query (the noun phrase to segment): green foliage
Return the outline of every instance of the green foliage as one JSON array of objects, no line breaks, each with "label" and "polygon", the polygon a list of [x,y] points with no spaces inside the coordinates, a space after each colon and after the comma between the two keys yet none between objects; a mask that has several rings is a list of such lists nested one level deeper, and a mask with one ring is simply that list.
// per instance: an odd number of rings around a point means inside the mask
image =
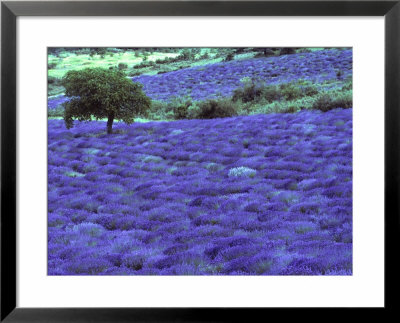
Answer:
[{"label": "green foliage", "polygon": [[297,112],[302,109],[300,108],[295,104],[287,104],[286,109],[285,107],[282,111],[281,109],[281,113],[293,113]]},{"label": "green foliage", "polygon": [[302,96],[302,89],[298,86],[292,83],[287,83],[280,85],[280,89],[281,93],[286,100],[293,100]]},{"label": "green foliage", "polygon": [[119,63],[118,66],[119,71],[120,70],[124,70],[128,68],[128,65],[125,63]]},{"label": "green foliage", "polygon": [[267,85],[269,86],[264,86],[262,89],[262,98],[264,98],[267,102],[271,102],[278,101],[282,99],[282,94],[278,86],[276,85]]},{"label": "green foliage", "polygon": [[214,99],[198,102],[198,106],[199,110],[196,118],[203,119],[207,119],[218,118],[229,117],[237,115],[238,113],[237,111],[238,109],[237,105],[229,99],[220,99],[216,100]]},{"label": "green foliage", "polygon": [[240,101],[244,103],[252,102],[254,103],[258,103],[264,100],[269,103],[282,100],[291,101],[307,96],[313,96],[319,93],[315,85],[308,82],[299,81],[295,82],[285,83],[279,85],[266,85],[261,82],[257,82],[248,78],[242,80],[243,85],[233,91],[232,101]]},{"label": "green foliage", "polygon": [[257,54],[256,53],[255,57],[265,57],[276,56],[276,55],[275,51],[270,48],[257,48],[253,49],[256,50]]},{"label": "green foliage", "polygon": [[155,120],[188,119],[207,119],[229,117],[237,115],[240,108],[240,105],[228,98],[218,99],[213,99],[202,101],[194,101],[189,97],[177,97],[167,102],[157,101],[153,101],[149,117]]},{"label": "green foliage", "polygon": [[48,95],[54,95],[62,93],[64,90],[64,88],[62,86],[62,84],[61,79],[52,76],[48,76],[47,83],[48,81]]},{"label": "green foliage", "polygon": [[187,98],[183,97],[184,98],[177,98],[173,99],[170,103],[172,106],[173,113],[174,115],[174,119],[186,119],[188,116],[188,110],[191,105],[192,105],[192,101],[191,98]]},{"label": "green foliage", "polygon": [[224,60],[225,61],[230,61],[234,60],[234,56],[233,53],[228,53]]},{"label": "green foliage", "polygon": [[351,108],[353,104],[352,99],[352,91],[347,91],[345,92],[330,92],[324,93],[319,96],[314,103],[312,108],[320,110],[324,112],[337,108]]},{"label": "green foliage", "polygon": [[66,96],[71,97],[71,100],[64,103],[64,121],[68,129],[72,127],[74,118],[76,118],[81,121],[89,121],[93,117],[97,119],[108,118],[107,129],[108,133],[112,133],[112,124],[114,119],[118,119],[123,121],[128,124],[133,123],[135,115],[144,115],[151,106],[151,100],[142,92],[142,86],[138,83],[134,83],[129,79],[121,71],[98,68],[88,68],[77,71],[70,71],[62,78],[62,84],[66,90]]},{"label": "green foliage", "polygon": [[280,55],[288,55],[296,53],[296,48],[288,47],[283,47],[285,48],[281,48],[280,51]]},{"label": "green foliage", "polygon": [[180,55],[179,54],[179,59],[182,60],[189,60],[194,59],[194,54],[192,50],[188,49],[183,49]]},{"label": "green foliage", "polygon": [[245,78],[241,80],[243,84],[244,85],[234,90],[233,95],[232,97],[233,101],[240,101],[244,103],[255,101],[260,97],[262,93],[263,85],[255,82],[255,81],[249,78]]},{"label": "green foliage", "polygon": [[60,106],[54,109],[49,109],[48,112],[48,117],[63,117],[64,115],[64,109],[60,104]]},{"label": "green foliage", "polygon": [[141,62],[141,63],[134,66],[134,69],[139,69],[143,68],[152,67],[156,66],[156,62],[152,61],[148,61],[144,59],[143,58],[143,62]]},{"label": "green foliage", "polygon": [[353,86],[352,81],[352,79],[351,79],[347,81],[346,84],[342,86],[342,91],[345,91],[352,90]]},{"label": "green foliage", "polygon": [[90,57],[95,57],[93,56],[98,55],[102,58],[104,58],[107,52],[107,49],[102,47],[100,48],[91,48],[90,51]]},{"label": "green foliage", "polygon": [[48,84],[61,85],[61,80],[55,77],[49,76],[48,77]]}]

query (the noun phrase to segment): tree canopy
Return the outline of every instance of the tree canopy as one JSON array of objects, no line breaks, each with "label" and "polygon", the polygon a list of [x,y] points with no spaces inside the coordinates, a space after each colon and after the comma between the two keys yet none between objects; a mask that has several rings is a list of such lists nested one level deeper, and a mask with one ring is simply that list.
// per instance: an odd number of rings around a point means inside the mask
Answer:
[{"label": "tree canopy", "polygon": [[71,99],[64,103],[64,121],[68,129],[72,127],[74,118],[80,121],[88,121],[94,118],[97,120],[107,118],[107,133],[112,134],[112,126],[114,119],[121,120],[128,124],[132,124],[136,115],[144,115],[151,105],[151,99],[146,96],[142,90],[142,84],[133,82],[122,72],[117,70],[108,70],[100,68],[87,68],[87,69],[71,71],[67,72],[61,81],[66,90],[66,96]]}]

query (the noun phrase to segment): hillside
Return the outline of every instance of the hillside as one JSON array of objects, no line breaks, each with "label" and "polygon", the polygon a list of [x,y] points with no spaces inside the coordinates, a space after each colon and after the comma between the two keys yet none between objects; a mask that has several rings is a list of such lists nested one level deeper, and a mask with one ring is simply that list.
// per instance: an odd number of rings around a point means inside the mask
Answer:
[{"label": "hillside", "polygon": [[185,120],[173,122],[152,122],[128,126],[118,123],[112,136],[105,134],[105,122],[77,123],[76,127],[67,132],[61,120],[49,120],[49,195],[49,258],[48,266],[50,275],[85,275],[89,274],[126,275],[352,275],[352,109],[337,109],[324,113],[317,111],[304,111],[294,114],[273,114],[209,120]]},{"label": "hillside", "polygon": [[[53,48],[49,57],[48,144],[48,275],[353,275],[352,165],[353,141],[352,49],[340,48],[321,49],[297,48],[146,48],[139,49],[107,48],[78,48],[69,50]],[[66,115],[61,104],[67,100],[62,94],[62,83],[75,98],[66,104]],[[63,83],[59,79],[70,71],[82,71],[66,74],[76,76]],[[130,95],[141,97],[137,106],[134,100],[124,101]],[[104,120],[114,124],[112,133]],[[129,112],[125,119],[120,110]],[[101,66],[101,70],[84,68]],[[137,107],[146,107],[141,110],[128,110]]]},{"label": "hillside", "polygon": [[[297,106],[296,111],[303,108],[311,108],[317,97],[314,93],[321,94],[331,91],[340,91],[344,87],[351,87],[352,73],[352,49],[330,49],[289,55],[254,58],[243,58],[230,61],[220,62],[180,69],[175,71],[152,75],[143,75],[132,78],[133,81],[141,83],[145,92],[154,102],[154,109],[148,119],[175,119],[171,112],[181,100],[202,101],[209,99],[228,98],[232,96],[234,90],[243,87],[245,80],[261,84],[270,85],[292,84],[296,87],[302,89],[308,84],[313,86],[314,94],[307,94],[308,99],[300,98],[300,102],[295,98],[287,104]],[[62,109],[60,105],[68,99],[62,95],[49,97],[48,103],[49,115],[54,116],[62,116]],[[259,106],[247,108],[238,107],[238,114],[248,114],[252,111],[259,113],[278,110],[282,108],[273,109],[265,106],[272,102],[262,102]],[[280,99],[276,102],[280,105],[288,105]],[[338,93],[329,93],[330,96],[334,96]],[[170,106],[162,106],[163,102]]]},{"label": "hillside", "polygon": [[195,100],[202,100],[221,96],[225,97],[232,95],[232,91],[241,85],[241,80],[246,77],[252,79],[265,82],[269,84],[287,83],[301,79],[310,81],[317,84],[330,80],[336,80],[338,70],[342,72],[341,80],[352,76],[352,50],[344,50],[332,49],[298,54],[286,55],[275,57],[255,58],[222,62],[184,69],[177,71],[155,75],[144,75],[132,78],[133,80],[142,83],[146,94],[155,100],[166,100],[175,96],[190,96]]}]

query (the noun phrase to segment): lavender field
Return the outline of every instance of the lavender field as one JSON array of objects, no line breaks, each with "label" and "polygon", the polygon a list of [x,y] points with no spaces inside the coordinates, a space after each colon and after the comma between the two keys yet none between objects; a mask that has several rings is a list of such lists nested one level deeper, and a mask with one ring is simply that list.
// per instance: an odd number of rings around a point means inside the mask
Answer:
[{"label": "lavender field", "polygon": [[246,77],[254,79],[268,80],[269,85],[289,82],[300,79],[309,80],[316,84],[336,78],[336,72],[339,68],[343,73],[343,79],[352,74],[352,49],[342,51],[332,50],[317,51],[305,54],[301,53],[276,57],[264,57],[247,60],[238,60],[193,67],[157,75],[144,75],[132,78],[133,80],[142,83],[145,91],[152,99],[165,100],[171,97],[189,95],[196,100],[221,96],[229,96],[241,84],[240,80]]},{"label": "lavender field", "polygon": [[[236,113],[229,117],[197,118],[169,121],[152,121],[129,124],[115,121],[113,134],[107,134],[105,121],[75,122],[73,128],[67,129],[63,120],[48,118],[48,275],[352,275],[352,107],[340,106],[340,101],[332,108],[321,110],[301,107],[291,113]],[[133,80],[143,84],[144,92],[153,100],[167,100],[171,96],[191,95],[194,101],[218,97],[231,97],[244,77],[257,78],[276,86],[298,80],[305,80],[317,88],[338,95],[346,89],[345,81],[352,77],[351,50],[323,50],[307,53],[227,61],[185,68],[166,73],[136,76]],[[314,106],[325,97],[301,85],[300,92],[308,91],[306,98]],[[60,96],[54,101],[49,98],[49,110],[65,100]],[[285,105],[291,100],[281,97],[278,104]]]}]

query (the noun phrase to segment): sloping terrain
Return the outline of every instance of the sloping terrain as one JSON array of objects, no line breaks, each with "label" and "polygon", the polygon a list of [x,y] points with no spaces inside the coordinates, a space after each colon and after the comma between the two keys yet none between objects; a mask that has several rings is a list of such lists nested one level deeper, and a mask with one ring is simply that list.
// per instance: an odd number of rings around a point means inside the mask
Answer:
[{"label": "sloping terrain", "polygon": [[[181,275],[352,275],[352,109],[337,109],[324,113],[317,111],[304,111],[292,114],[270,114],[208,120],[188,120],[127,125],[116,123],[114,135],[106,135],[104,122],[77,123],[73,129],[67,131],[62,120],[48,120],[48,201],[49,210],[48,275]],[[153,83],[155,93],[165,94]],[[305,64],[301,69],[304,73],[310,67]],[[280,63],[276,67],[283,68],[284,64]],[[144,85],[149,92],[150,85]]]},{"label": "sloping terrain", "polygon": [[[346,50],[331,49],[326,50],[273,57],[256,58],[223,62],[184,69],[177,71],[154,75],[142,75],[131,79],[144,85],[143,90],[151,99],[164,101],[178,96],[190,96],[194,100],[203,100],[211,98],[231,96],[234,89],[242,85],[241,80],[246,77],[272,84],[285,83],[301,79],[308,80],[318,84],[328,80],[336,79],[339,70],[341,74],[341,78],[345,79],[352,75],[352,49]],[[54,109],[67,99],[63,95],[48,99],[48,109]]]},{"label": "sloping terrain", "polygon": [[172,97],[188,95],[195,100],[202,100],[220,96],[225,97],[231,95],[233,90],[241,85],[241,81],[244,77],[264,81],[269,84],[285,83],[300,79],[309,80],[316,83],[337,78],[336,74],[340,69],[343,79],[352,75],[352,50],[345,50],[331,49],[306,53],[301,53],[282,56],[230,61],[189,68],[158,75],[144,75],[133,78],[133,81],[142,83],[146,94],[154,100],[166,100]]}]

